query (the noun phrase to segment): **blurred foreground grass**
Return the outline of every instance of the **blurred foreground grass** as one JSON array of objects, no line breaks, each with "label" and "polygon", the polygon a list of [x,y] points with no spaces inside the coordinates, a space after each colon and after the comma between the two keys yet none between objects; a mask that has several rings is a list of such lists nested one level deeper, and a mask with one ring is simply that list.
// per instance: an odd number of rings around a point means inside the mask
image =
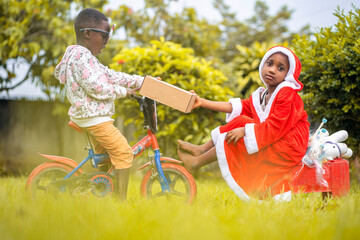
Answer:
[{"label": "blurred foreground grass", "polygon": [[0,239],[96,239],[360,239],[360,187],[353,187],[350,194],[346,197],[339,199],[322,200],[320,194],[305,194],[293,196],[293,201],[284,203],[276,203],[271,200],[260,203],[255,202],[245,203],[238,199],[222,179],[198,180],[198,196],[196,202],[191,206],[176,202],[165,201],[161,202],[143,200],[139,194],[140,179],[133,177],[130,182],[128,201],[124,203],[120,203],[111,198],[100,199],[90,196],[72,196],[68,195],[50,196],[41,199],[31,200],[24,191],[26,178],[0,178]]}]

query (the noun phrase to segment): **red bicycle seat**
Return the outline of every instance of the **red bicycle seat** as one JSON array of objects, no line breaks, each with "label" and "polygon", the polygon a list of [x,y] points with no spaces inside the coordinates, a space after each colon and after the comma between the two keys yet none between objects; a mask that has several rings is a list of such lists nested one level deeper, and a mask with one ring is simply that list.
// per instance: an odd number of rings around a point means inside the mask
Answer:
[{"label": "red bicycle seat", "polygon": [[81,128],[72,121],[70,120],[68,124],[68,126],[69,126],[80,133],[83,133],[83,129]]}]

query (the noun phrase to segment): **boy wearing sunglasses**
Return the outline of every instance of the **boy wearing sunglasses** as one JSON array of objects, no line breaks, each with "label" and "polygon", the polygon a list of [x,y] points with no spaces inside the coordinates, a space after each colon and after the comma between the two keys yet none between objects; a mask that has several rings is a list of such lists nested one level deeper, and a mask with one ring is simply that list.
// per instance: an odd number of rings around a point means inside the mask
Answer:
[{"label": "boy wearing sunglasses", "polygon": [[71,104],[68,114],[73,122],[90,133],[96,153],[108,153],[112,163],[115,167],[115,193],[122,200],[126,200],[130,168],[133,160],[133,152],[126,139],[114,125],[114,120],[111,118],[115,111],[114,99],[123,98],[133,94],[139,89],[143,81],[143,77],[138,75],[131,75],[124,73],[115,71],[101,64],[96,57],[106,45],[111,34],[111,31],[108,19],[104,14],[94,9],[84,9],[79,13],[74,22],[74,26],[76,34],[77,44],[67,47],[66,51],[61,61],[57,66],[54,74],[61,84],[65,84],[67,98]]}]

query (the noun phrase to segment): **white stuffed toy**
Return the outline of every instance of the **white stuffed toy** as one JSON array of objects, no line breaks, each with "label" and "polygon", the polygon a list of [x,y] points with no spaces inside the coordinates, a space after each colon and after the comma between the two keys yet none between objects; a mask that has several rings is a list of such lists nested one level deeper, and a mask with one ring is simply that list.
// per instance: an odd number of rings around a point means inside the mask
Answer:
[{"label": "white stuffed toy", "polygon": [[339,157],[345,158],[349,158],[352,156],[353,152],[346,144],[341,142],[345,141],[348,137],[347,131],[343,130],[336,132],[329,136],[329,132],[321,127],[328,121],[324,118],[320,126],[310,138],[309,141],[309,145],[306,154],[303,158],[303,163],[310,167],[315,167],[318,183],[324,186],[328,186],[328,184],[323,178],[323,174],[322,163],[328,160],[333,160]]},{"label": "white stuffed toy", "polygon": [[336,158],[342,157],[343,158],[349,158],[352,156],[353,152],[350,148],[348,148],[346,144],[341,142],[345,141],[348,137],[348,135],[347,131],[343,130],[336,132],[329,136],[329,132],[325,130],[322,146],[323,146],[322,153],[319,157],[320,158],[328,160],[332,160]]},{"label": "white stuffed toy", "polygon": [[303,159],[303,162],[309,166],[313,165],[315,160],[320,163],[328,160],[332,160],[339,157],[346,158],[350,158],[354,152],[344,143],[341,142],[345,141],[348,137],[347,131],[343,130],[336,132],[329,136],[329,132],[325,129],[320,127],[328,120],[324,119],[323,120],[320,126],[310,138],[309,141],[309,145],[306,154]]}]

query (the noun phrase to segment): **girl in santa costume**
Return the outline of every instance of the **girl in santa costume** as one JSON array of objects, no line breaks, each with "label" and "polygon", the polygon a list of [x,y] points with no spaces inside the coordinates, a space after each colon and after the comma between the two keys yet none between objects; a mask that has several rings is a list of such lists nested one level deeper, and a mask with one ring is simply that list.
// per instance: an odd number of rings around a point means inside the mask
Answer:
[{"label": "girl in santa costume", "polygon": [[260,77],[267,88],[260,87],[247,99],[231,98],[229,102],[215,102],[197,96],[194,108],[201,107],[226,113],[226,125],[220,126],[211,132],[212,139],[202,145],[194,145],[190,143],[178,140],[179,146],[178,150],[179,158],[184,162],[185,168],[192,172],[207,164],[217,160],[223,177],[230,187],[241,199],[248,200],[252,198],[261,199],[269,197],[279,197],[287,199],[291,196],[291,189],[288,182],[295,174],[294,168],[302,159],[306,152],[309,136],[309,125],[307,113],[304,109],[303,102],[298,93],[303,87],[302,83],[298,80],[301,70],[301,63],[295,54],[290,50],[281,46],[276,46],[268,50],[261,62],[259,68]]}]

